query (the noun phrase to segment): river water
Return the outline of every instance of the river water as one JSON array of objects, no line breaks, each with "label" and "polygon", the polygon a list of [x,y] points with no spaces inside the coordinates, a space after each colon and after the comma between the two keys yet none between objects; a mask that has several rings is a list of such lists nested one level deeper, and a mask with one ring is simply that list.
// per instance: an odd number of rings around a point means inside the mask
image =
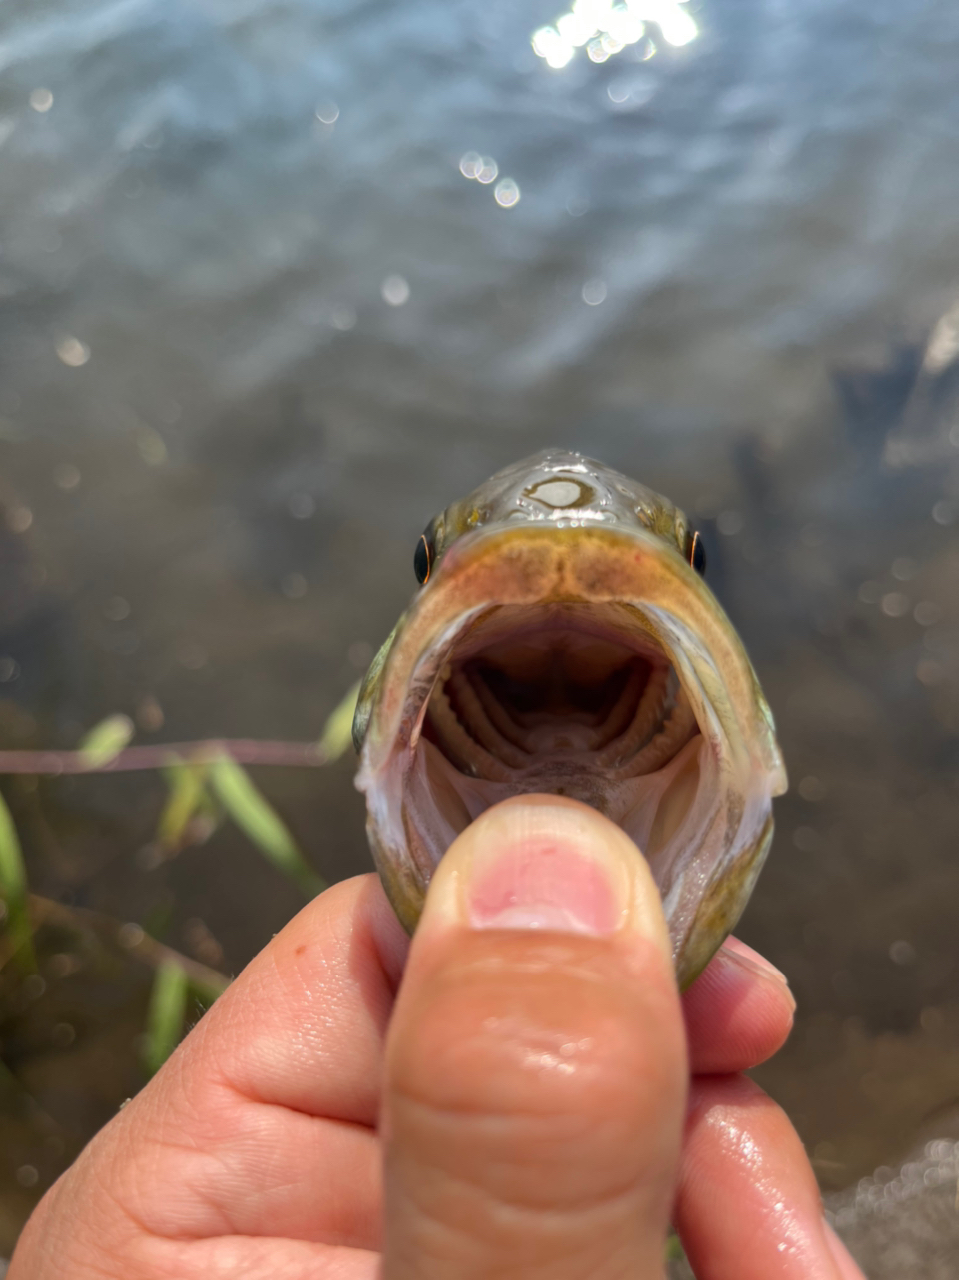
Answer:
[{"label": "river water", "polygon": [[[0,723],[4,746],[72,746],[88,726],[119,710],[138,720],[142,742],[226,735],[311,739],[410,595],[414,541],[430,514],[501,466],[550,443],[579,448],[665,492],[693,513],[707,540],[711,582],[745,639],[775,711],[794,787],[779,806],[777,844],[741,930],[789,974],[801,1006],[796,1036],[760,1078],[791,1111],[827,1188],[840,1188],[900,1154],[952,1112],[959,1055],[956,936],[959,727],[959,438],[954,305],[959,294],[959,9],[945,1],[646,0],[629,7],[451,0],[8,0],[0,13]],[[138,922],[224,969],[236,970],[297,907],[297,894],[229,828],[161,866],[148,852],[163,793],[155,778],[131,776],[11,787],[34,887],[61,900]],[[138,1082],[135,1045],[149,982],[90,964],[86,987],[59,962],[43,991],[14,997],[0,1027],[5,1059],[28,1094],[9,1102],[0,1247],[65,1160]],[[256,775],[328,879],[368,866],[360,808],[345,761],[322,774],[276,770]]]}]

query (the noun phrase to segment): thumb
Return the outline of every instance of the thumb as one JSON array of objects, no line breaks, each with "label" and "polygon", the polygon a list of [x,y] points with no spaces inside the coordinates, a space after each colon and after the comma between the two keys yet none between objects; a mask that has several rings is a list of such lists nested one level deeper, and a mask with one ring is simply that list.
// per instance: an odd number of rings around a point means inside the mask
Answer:
[{"label": "thumb", "polygon": [[456,840],[435,871],[388,1036],[383,1121],[386,1181],[385,1280],[527,1280],[660,1279],[683,1122],[687,1070],[683,1026],[661,903],[647,865],[625,833],[584,805],[543,795],[503,802],[485,813]]}]

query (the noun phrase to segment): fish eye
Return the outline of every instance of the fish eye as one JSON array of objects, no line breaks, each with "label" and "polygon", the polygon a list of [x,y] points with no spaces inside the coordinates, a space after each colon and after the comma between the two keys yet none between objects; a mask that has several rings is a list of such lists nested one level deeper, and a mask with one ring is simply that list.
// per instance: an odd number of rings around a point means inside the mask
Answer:
[{"label": "fish eye", "polygon": [[691,530],[687,533],[686,542],[686,556],[691,566],[700,576],[704,576],[706,569],[706,552],[702,538],[698,531]]},{"label": "fish eye", "polygon": [[428,528],[419,538],[414,554],[414,571],[419,585],[425,585],[430,575],[434,556],[434,550],[430,531]]}]

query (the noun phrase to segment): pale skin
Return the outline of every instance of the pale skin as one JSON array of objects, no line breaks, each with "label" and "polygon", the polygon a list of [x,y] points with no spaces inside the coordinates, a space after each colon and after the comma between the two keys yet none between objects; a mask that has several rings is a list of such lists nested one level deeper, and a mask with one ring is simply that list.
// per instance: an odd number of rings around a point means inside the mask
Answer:
[{"label": "pale skin", "polygon": [[794,1005],[783,977],[747,947],[730,940],[681,1000],[677,994],[658,895],[643,861],[619,830],[584,806],[547,797],[524,797],[492,809],[458,837],[434,879],[414,942],[409,944],[372,875],[346,881],[315,899],[256,957],[147,1087],[97,1136],[33,1214],[13,1257],[11,1280],[434,1280],[661,1280],[667,1224],[675,1222],[699,1280],[862,1280],[862,1274],[824,1223],[816,1183],[801,1144],[784,1113],[741,1073],[775,1052],[789,1032]]}]

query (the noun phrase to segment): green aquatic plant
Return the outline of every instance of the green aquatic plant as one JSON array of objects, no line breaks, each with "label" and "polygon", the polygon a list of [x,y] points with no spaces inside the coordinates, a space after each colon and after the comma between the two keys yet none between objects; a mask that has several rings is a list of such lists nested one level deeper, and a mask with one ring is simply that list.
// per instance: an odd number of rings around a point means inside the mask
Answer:
[{"label": "green aquatic plant", "polygon": [[172,957],[163,961],[157,969],[150,1001],[143,1055],[145,1065],[150,1074],[154,1074],[171,1054],[181,1039],[185,1023],[190,990],[189,979],[183,965]]},{"label": "green aquatic plant", "polygon": [[[121,713],[108,716],[89,731],[74,751],[0,751],[0,775],[53,776],[154,770],[166,783],[167,796],[158,821],[155,842],[167,857],[183,848],[198,829],[207,835],[224,820],[232,820],[270,864],[290,880],[309,899],[326,887],[299,847],[288,827],[250,776],[247,765],[324,767],[339,758],[350,746],[350,730],[359,685],[346,692],[325,723],[318,741],[311,743],[277,742],[251,739],[215,740],[142,746],[130,745],[136,730],[131,720]],[[228,976],[192,960],[159,942],[138,925],[129,925],[31,893],[13,815],[0,792],[0,967],[13,962],[26,972],[35,972],[34,934],[43,922],[99,934],[155,969],[142,1054],[145,1067],[152,1075],[172,1052],[182,1036],[192,999],[201,1009],[209,1006],[231,981]]]},{"label": "green aquatic plant", "polygon": [[3,922],[10,945],[10,954],[26,968],[32,971],[36,967],[33,953],[32,932],[28,903],[28,884],[20,844],[12,816],[6,803],[0,794],[0,892],[5,910]]}]

